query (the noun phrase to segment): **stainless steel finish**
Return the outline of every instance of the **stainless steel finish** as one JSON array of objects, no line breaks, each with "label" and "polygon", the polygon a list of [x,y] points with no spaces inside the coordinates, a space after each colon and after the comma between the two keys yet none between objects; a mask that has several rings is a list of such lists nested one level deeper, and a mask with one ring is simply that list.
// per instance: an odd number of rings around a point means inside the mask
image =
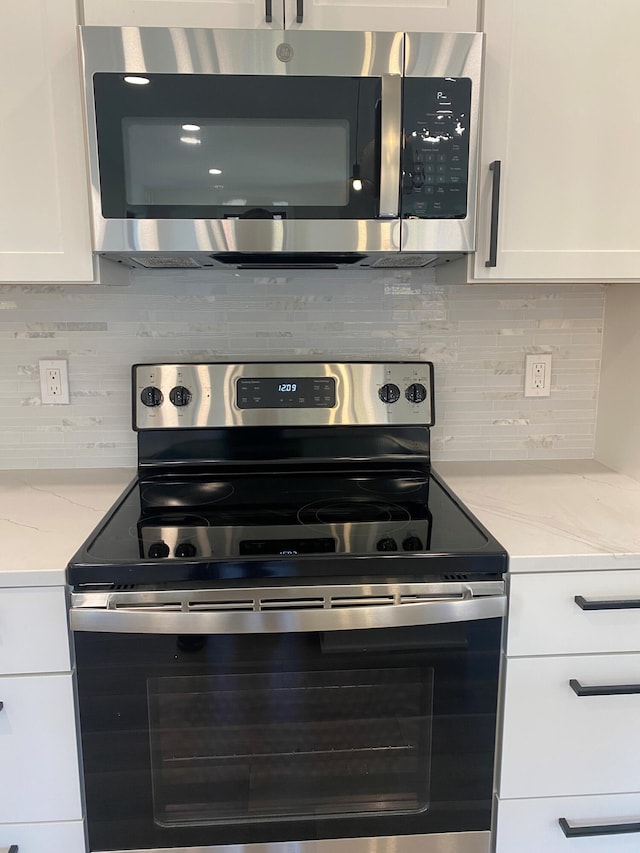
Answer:
[{"label": "stainless steel finish", "polygon": [[[80,49],[85,88],[85,106],[92,202],[94,251],[136,269],[228,267],[209,256],[213,253],[237,252],[248,253],[353,253],[365,256],[356,263],[338,264],[343,269],[367,268],[379,262],[390,268],[431,266],[474,249],[478,118],[482,35],[445,33],[317,32],[301,30],[219,30],[175,28],[79,27]],[[383,126],[380,219],[360,220],[305,220],[173,219],[103,219],[100,203],[100,181],[92,75],[97,72],[145,73],[358,76],[380,76],[383,84],[382,113]],[[471,131],[469,214],[465,220],[403,220],[398,219],[400,155],[400,83],[404,68],[407,75],[473,76]],[[291,48],[291,59],[283,63],[277,56],[283,45]]]},{"label": "stainless steel finish", "polygon": [[400,197],[400,154],[402,142],[402,80],[401,76],[382,75],[381,116],[381,160],[379,214],[382,217],[397,217],[399,213]]},{"label": "stainless steel finish", "polygon": [[73,593],[70,620],[72,630],[118,633],[181,634],[254,633],[294,633],[400,627],[413,625],[450,623],[502,617],[507,609],[503,581],[355,585],[302,587],[132,591]]},{"label": "stainless steel finish", "polygon": [[475,232],[477,189],[478,147],[479,137],[478,132],[484,40],[483,33],[444,34],[432,33],[407,33],[405,39],[405,77],[449,76],[470,78],[472,82],[472,97],[470,123],[469,156],[468,213],[466,219],[432,220],[411,219],[402,221],[401,247],[403,251],[412,252],[435,246],[441,252],[457,251],[470,252],[475,250]]},{"label": "stainless steel finish", "polygon": [[[330,33],[331,59],[327,60],[327,34],[308,31],[186,29],[182,28],[80,27],[79,31],[82,63],[85,85],[85,101],[94,228],[94,250],[124,258],[136,252],[158,254],[229,252],[333,252],[386,253],[399,251],[400,228],[389,222],[370,220],[312,221],[230,220],[105,220],[100,205],[100,180],[92,77],[95,72],[270,75],[279,76],[348,76],[365,77],[402,74],[404,39],[403,33],[335,32]],[[277,51],[284,39],[292,47],[293,56],[286,64],[278,59]],[[200,258],[194,264],[199,267],[204,259]]]},{"label": "stainless steel finish", "polygon": [[[490,833],[482,830],[477,832],[443,833],[424,835],[390,836],[386,837],[316,840],[284,842],[191,847],[171,847],[171,853],[490,853]],[[109,853],[167,853],[167,848],[144,849],[111,851]],[[106,853],[106,851],[92,851],[92,853]]]},{"label": "stainless steel finish", "polygon": [[176,556],[176,549],[179,544],[188,542],[196,548],[196,555],[199,560],[222,554],[229,559],[242,558],[240,543],[253,540],[287,540],[299,542],[317,539],[333,539],[335,550],[325,555],[348,553],[354,555],[375,553],[378,542],[384,537],[394,537],[398,540],[399,554],[406,556],[411,553],[402,551],[402,540],[407,537],[418,537],[423,544],[427,541],[429,521],[425,520],[406,520],[401,518],[383,522],[309,523],[294,525],[249,526],[205,526],[191,525],[187,527],[160,525],[141,521],[138,526],[145,555],[151,545],[163,541],[169,548],[169,556]]},{"label": "stainless steel finish", "polygon": [[[139,429],[288,425],[297,426],[410,424],[429,425],[433,423],[431,368],[427,362],[382,363],[289,363],[135,365],[133,379],[134,407],[134,428]],[[236,400],[236,383],[239,378],[287,378],[334,377],[336,384],[336,404],[334,408],[286,409],[239,409]],[[140,393],[150,385],[162,390],[163,401],[158,407],[147,407],[141,402]],[[177,407],[170,402],[169,393],[172,388],[181,385],[187,387],[193,396],[187,406]],[[382,403],[377,392],[386,383],[396,383],[400,390],[400,399],[394,404]],[[412,404],[405,396],[406,388],[413,383],[422,383],[428,392],[425,402]]]}]

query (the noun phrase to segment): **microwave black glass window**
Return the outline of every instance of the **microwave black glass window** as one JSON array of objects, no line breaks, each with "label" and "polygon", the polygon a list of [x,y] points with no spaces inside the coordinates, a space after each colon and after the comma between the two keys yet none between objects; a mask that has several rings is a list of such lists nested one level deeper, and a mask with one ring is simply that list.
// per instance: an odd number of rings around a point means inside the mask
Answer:
[{"label": "microwave black glass window", "polygon": [[311,77],[146,74],[144,86],[121,74],[99,73],[94,76],[102,206],[104,218],[185,219],[261,218],[282,219],[368,219],[377,217],[379,193],[379,122],[381,86],[379,78]]}]

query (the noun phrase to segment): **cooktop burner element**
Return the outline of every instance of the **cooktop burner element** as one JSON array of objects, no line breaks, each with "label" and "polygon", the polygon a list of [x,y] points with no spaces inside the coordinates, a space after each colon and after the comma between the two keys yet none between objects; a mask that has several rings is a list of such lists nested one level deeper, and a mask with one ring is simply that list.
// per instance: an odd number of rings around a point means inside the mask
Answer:
[{"label": "cooktop burner element", "polygon": [[[501,574],[507,561],[503,550],[430,468],[430,427],[433,417],[433,371],[430,363],[352,364],[250,364],[246,365],[138,365],[133,368],[134,423],[138,432],[138,476],[72,561],[68,570],[73,585],[211,583],[239,580],[267,583],[276,578],[318,583],[326,579],[403,578],[418,579],[447,571]],[[391,385],[403,390],[417,383],[425,387],[425,395],[389,395],[383,390]],[[315,388],[331,385],[330,405],[318,404]],[[175,387],[188,388],[188,402],[177,406],[171,392]]]}]

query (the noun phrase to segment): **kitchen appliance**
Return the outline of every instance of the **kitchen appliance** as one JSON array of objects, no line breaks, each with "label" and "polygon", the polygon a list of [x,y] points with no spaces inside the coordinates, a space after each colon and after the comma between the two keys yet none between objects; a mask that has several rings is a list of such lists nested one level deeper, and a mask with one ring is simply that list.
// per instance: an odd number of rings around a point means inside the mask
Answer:
[{"label": "kitchen appliance", "polygon": [[505,605],[506,553],[430,467],[430,428],[434,419],[433,366],[427,362],[388,363],[139,364],[132,368],[133,423],[138,439],[138,475],[69,563],[88,829],[91,853],[108,851],[220,853],[487,853],[489,846],[501,628]]},{"label": "kitchen appliance", "polygon": [[237,268],[291,267],[340,268],[429,266],[474,250],[478,122],[483,34],[225,30],[88,26],[79,28],[84,80],[95,252],[136,269],[233,267]]}]

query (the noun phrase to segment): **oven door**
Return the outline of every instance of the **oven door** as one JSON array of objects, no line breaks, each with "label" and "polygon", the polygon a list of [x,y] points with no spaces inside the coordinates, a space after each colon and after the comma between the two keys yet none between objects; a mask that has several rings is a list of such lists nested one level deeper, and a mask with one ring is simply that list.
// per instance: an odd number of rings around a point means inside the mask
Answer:
[{"label": "oven door", "polygon": [[96,251],[252,252],[374,252],[399,250],[399,216],[403,35],[391,33],[313,33],[265,31],[82,27],[91,179],[93,186]]},{"label": "oven door", "polygon": [[378,839],[376,851],[487,853],[489,842],[501,625],[505,602],[502,581],[469,583],[345,586],[330,588],[240,589],[74,594],[71,621],[75,636],[85,788],[91,851],[211,851],[247,849],[352,853],[370,850],[370,839]]}]

